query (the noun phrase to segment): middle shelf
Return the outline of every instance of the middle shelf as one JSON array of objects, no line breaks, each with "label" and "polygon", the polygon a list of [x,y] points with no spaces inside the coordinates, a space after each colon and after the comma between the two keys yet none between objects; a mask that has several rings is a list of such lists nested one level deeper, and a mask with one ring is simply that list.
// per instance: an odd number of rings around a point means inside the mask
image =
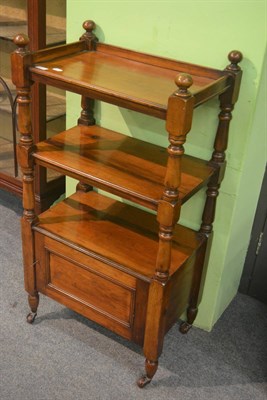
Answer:
[{"label": "middle shelf", "polygon": [[[133,138],[99,126],[92,126],[76,126],[37,144],[33,156],[37,164],[53,169],[86,183],[150,208],[156,210],[161,199],[165,188],[164,181],[168,156],[168,149]],[[208,164],[208,162],[191,156],[184,155],[182,161],[182,169],[181,184],[179,190],[179,197],[183,203],[207,183],[211,176],[215,173],[216,169]]]}]

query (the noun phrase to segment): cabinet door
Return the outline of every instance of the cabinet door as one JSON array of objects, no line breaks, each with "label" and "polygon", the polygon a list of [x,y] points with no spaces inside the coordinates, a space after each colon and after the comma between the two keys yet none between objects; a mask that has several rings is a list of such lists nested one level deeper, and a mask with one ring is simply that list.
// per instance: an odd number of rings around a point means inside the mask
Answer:
[{"label": "cabinet door", "polygon": [[90,319],[128,339],[132,339],[135,335],[134,331],[136,324],[134,321],[136,314],[137,282],[136,278],[106,263],[99,259],[68,246],[55,239],[50,238],[35,231],[36,254],[37,264],[36,272],[37,280],[36,284],[37,290]]}]

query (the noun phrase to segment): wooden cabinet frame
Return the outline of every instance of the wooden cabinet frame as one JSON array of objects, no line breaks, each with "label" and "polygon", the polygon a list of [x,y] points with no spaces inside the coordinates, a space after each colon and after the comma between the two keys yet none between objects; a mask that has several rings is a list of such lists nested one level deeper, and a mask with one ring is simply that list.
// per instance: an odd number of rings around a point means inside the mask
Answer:
[{"label": "wooden cabinet frame", "polygon": [[[25,283],[31,309],[27,319],[31,324],[36,316],[40,292],[56,300],[143,347],[146,373],[137,381],[140,388],[151,381],[157,369],[165,335],[186,309],[188,319],[179,326],[182,333],[187,333],[195,320],[201,296],[201,282],[211,243],[213,221],[215,216],[216,200],[225,169],[225,154],[232,111],[237,100],[242,72],[237,64],[243,59],[240,51],[232,51],[228,56],[230,64],[222,71],[136,52],[97,42],[94,32],[94,21],[86,21],[83,25],[85,32],[78,42],[49,49],[31,52],[27,51],[28,37],[20,35],[15,38],[18,49],[12,56],[13,81],[16,85],[18,96],[20,141],[19,146],[19,161],[23,174],[23,199],[24,211],[22,222]],[[82,96],[82,110],[78,125],[36,144],[31,131],[30,94],[32,82],[69,90]],[[169,141],[167,149],[135,139],[96,125],[93,115],[93,99],[99,100],[165,120]],[[219,97],[221,110],[211,160],[202,160],[184,154],[184,144],[191,127],[194,109],[214,97]],[[34,169],[37,165],[52,169],[80,180],[75,194],[38,215],[34,209]],[[177,224],[182,205],[204,186],[207,186],[206,202],[199,232]],[[92,188],[102,189],[155,211],[156,215],[100,194]]]}]

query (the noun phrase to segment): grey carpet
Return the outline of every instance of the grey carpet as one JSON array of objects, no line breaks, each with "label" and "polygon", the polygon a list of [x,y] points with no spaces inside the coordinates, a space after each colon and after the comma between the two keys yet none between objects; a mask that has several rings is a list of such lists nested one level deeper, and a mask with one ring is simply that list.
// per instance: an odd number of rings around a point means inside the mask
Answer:
[{"label": "grey carpet", "polygon": [[23,278],[19,218],[21,214],[20,200],[0,189],[0,220],[1,224],[0,241],[1,299],[1,369],[0,396],[1,400],[103,400],[107,399],[122,400],[162,399],[201,400],[267,400],[267,306],[249,297],[238,294],[216,325],[211,334],[195,328],[186,336],[179,334],[177,325],[173,327],[166,337],[158,371],[151,384],[142,390],[136,387],[135,381],[143,370],[144,359],[140,348],[124,340],[49,299],[41,296],[38,316],[33,326],[25,323],[25,317],[28,311],[27,297],[23,287]]}]

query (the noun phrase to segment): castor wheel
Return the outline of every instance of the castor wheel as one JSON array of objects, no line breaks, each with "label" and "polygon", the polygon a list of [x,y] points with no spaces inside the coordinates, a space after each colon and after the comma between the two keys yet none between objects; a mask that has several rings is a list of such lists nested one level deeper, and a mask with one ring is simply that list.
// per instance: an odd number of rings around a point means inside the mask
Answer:
[{"label": "castor wheel", "polygon": [[183,322],[180,324],[179,331],[183,334],[189,333],[187,332],[191,329],[192,325],[187,322]]},{"label": "castor wheel", "polygon": [[139,388],[143,388],[152,381],[150,380],[152,379],[148,378],[146,375],[142,375],[144,376],[141,376],[137,382],[137,384]]},{"label": "castor wheel", "polygon": [[33,313],[31,312],[27,315],[26,320],[29,324],[32,324],[34,321],[37,315],[37,313]]},{"label": "castor wheel", "polygon": [[158,366],[158,362],[157,360],[155,361],[147,359],[145,361],[145,374],[142,375],[137,382],[138,387],[141,388],[145,387],[146,385],[150,383],[157,370]]}]

